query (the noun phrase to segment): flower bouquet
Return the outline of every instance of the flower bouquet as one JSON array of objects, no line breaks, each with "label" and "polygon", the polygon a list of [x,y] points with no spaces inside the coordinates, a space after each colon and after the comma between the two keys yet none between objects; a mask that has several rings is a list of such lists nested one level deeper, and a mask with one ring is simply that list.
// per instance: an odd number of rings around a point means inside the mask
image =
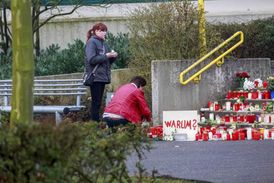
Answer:
[{"label": "flower bouquet", "polygon": [[250,78],[249,74],[246,72],[240,72],[236,73],[236,79],[235,80],[237,84],[238,88],[242,89],[245,81],[247,78]]}]

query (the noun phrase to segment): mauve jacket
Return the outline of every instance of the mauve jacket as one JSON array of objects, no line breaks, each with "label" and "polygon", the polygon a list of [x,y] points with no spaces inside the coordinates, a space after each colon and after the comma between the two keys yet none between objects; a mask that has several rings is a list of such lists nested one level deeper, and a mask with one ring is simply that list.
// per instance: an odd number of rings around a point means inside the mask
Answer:
[{"label": "mauve jacket", "polygon": [[138,123],[142,121],[142,117],[144,117],[147,121],[151,121],[151,112],[148,106],[144,96],[144,92],[136,87],[136,86],[130,83],[131,84],[126,84],[120,87],[115,93],[115,94],[111,100],[106,107],[104,112],[116,114],[122,116],[129,121],[133,123]]}]

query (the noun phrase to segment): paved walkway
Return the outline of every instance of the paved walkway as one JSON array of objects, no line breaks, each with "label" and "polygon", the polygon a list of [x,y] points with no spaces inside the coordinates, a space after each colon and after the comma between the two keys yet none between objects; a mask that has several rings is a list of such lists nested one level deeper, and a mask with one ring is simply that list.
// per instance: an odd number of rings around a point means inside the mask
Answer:
[{"label": "paved walkway", "polygon": [[[154,168],[158,171],[159,175],[168,175],[174,177],[193,180],[200,180],[212,182],[243,183],[250,183],[254,182],[270,183],[274,183],[274,140],[267,140],[263,141],[220,141],[198,142],[166,142],[162,141],[153,143],[154,149],[146,153],[146,157],[142,162],[148,173],[151,173]],[[127,164],[130,172],[133,174],[136,170],[135,166],[136,156],[131,156],[128,160]]]}]

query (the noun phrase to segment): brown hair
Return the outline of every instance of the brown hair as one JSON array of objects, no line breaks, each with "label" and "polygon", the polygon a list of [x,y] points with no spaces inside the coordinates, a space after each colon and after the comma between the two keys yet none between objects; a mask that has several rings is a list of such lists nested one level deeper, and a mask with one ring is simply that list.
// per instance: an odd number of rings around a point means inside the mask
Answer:
[{"label": "brown hair", "polygon": [[130,82],[136,84],[136,85],[138,88],[143,87],[146,85],[146,81],[143,77],[139,76],[136,76],[132,78]]},{"label": "brown hair", "polygon": [[93,34],[94,35],[95,35],[95,31],[98,30],[103,31],[107,31],[107,26],[105,24],[101,23],[95,23],[97,24],[93,25],[92,29],[90,29],[87,33],[87,42]]}]

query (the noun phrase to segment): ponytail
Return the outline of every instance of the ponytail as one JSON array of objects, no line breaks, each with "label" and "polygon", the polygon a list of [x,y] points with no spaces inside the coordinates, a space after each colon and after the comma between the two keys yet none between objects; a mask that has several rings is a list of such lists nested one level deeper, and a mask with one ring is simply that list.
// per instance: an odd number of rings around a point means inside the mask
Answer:
[{"label": "ponytail", "polygon": [[87,41],[90,39],[93,34],[93,29],[90,29],[87,33]]}]

